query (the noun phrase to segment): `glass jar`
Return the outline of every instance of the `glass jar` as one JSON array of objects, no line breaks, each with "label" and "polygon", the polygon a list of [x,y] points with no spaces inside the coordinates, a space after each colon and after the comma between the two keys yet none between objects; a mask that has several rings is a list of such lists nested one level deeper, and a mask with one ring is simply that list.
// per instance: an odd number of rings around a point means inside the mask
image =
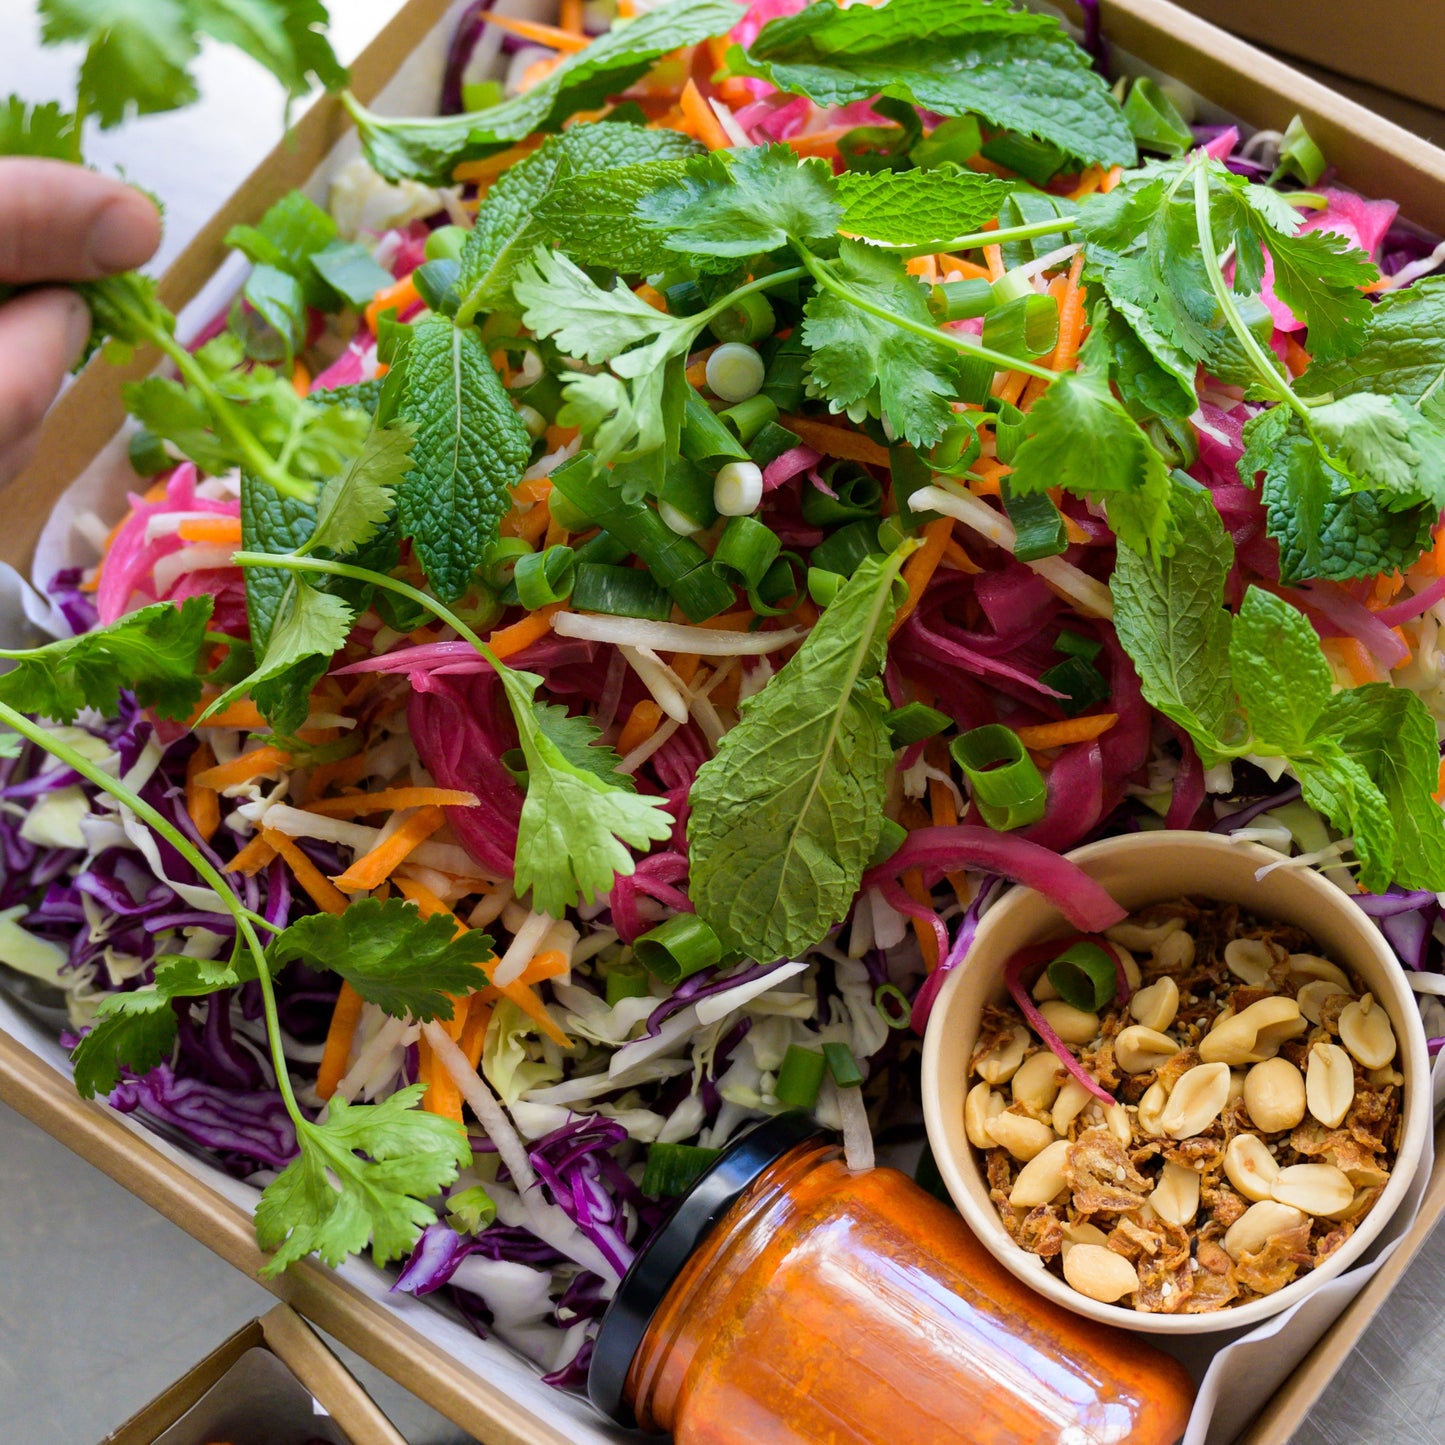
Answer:
[{"label": "glass jar", "polygon": [[1089,1322],[1044,1300],[996,1263],[954,1212],[893,1169],[850,1173],[835,1142],[800,1116],[782,1116],[743,1137],[716,1162],[634,1264],[602,1323],[588,1381],[592,1401],[621,1422],[672,1434],[678,1445],[1110,1445],[1172,1445],[1183,1436],[1194,1389],[1183,1366],[1135,1336]]}]

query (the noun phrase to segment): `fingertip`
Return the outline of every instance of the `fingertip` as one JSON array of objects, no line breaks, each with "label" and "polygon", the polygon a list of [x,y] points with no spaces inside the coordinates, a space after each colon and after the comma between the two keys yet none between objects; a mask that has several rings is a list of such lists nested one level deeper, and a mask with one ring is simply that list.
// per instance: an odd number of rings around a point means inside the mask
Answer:
[{"label": "fingertip", "polygon": [[142,264],[153,255],[159,244],[161,229],[159,213],[150,199],[137,190],[128,188],[120,192],[100,209],[91,226],[88,241],[88,255],[93,266],[101,273],[113,273],[132,269]]}]

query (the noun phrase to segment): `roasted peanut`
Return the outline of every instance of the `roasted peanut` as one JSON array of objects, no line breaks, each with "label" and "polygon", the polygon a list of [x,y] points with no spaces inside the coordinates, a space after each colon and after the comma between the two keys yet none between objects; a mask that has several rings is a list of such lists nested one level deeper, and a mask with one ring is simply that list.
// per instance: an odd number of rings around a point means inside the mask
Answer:
[{"label": "roasted peanut", "polygon": [[1179,991],[1174,979],[1166,975],[1133,995],[1130,1002],[1130,1012],[1139,1025],[1149,1030],[1162,1031],[1168,1029],[1177,1014],[1179,1002]]},{"label": "roasted peanut", "polygon": [[1243,1068],[1233,1068],[1230,1075],[1230,1087],[1226,1105],[1232,1104],[1243,1097],[1244,1087],[1247,1077],[1247,1070]]},{"label": "roasted peanut", "polygon": [[1225,945],[1224,956],[1226,966],[1233,975],[1251,987],[1264,987],[1270,984],[1269,970],[1274,960],[1274,954],[1266,943],[1258,939],[1239,938],[1230,941]]},{"label": "roasted peanut", "polygon": [[1309,981],[1322,981],[1333,982],[1346,992],[1352,991],[1350,982],[1343,970],[1330,961],[1316,955],[1302,954],[1289,954],[1287,961],[1291,976],[1301,985]]},{"label": "roasted peanut", "polygon": [[1089,1043],[1098,1035],[1100,1024],[1098,1014],[1077,1009],[1061,1000],[1049,1000],[1040,1005],[1040,1012],[1048,1024],[1065,1043],[1080,1045]]},{"label": "roasted peanut", "polygon": [[1299,1209],[1271,1199],[1254,1203],[1226,1232],[1223,1242],[1224,1249],[1237,1263],[1244,1254],[1253,1254],[1262,1249],[1273,1236],[1298,1227],[1306,1221],[1306,1215]]},{"label": "roasted peanut", "polygon": [[1242,1133],[1231,1139],[1224,1156],[1224,1171],[1231,1184],[1243,1197],[1253,1202],[1272,1199],[1272,1183],[1280,1174],[1280,1166],[1263,1142],[1254,1134]]},{"label": "roasted peanut", "polygon": [[1200,1194],[1200,1177],[1197,1171],[1171,1161],[1166,1161],[1158,1183],[1150,1195],[1148,1202],[1161,1220],[1180,1226],[1185,1226],[1192,1222],[1198,1209]]},{"label": "roasted peanut", "polygon": [[1018,1174],[1009,1197],[1009,1204],[1015,1208],[1031,1208],[1049,1203],[1066,1188],[1064,1167],[1071,1144],[1066,1139],[1056,1139],[1025,1164]]},{"label": "roasted peanut", "polygon": [[1013,1076],[1010,1087],[1014,1102],[1038,1111],[1050,1111],[1059,1092],[1065,1073],[1058,1060],[1051,1051],[1044,1049],[1026,1059]]},{"label": "roasted peanut", "polygon": [[1008,1036],[974,1059],[972,1070],[981,1079],[991,1085],[997,1085],[1008,1081],[1021,1064],[1031,1041],[1028,1029],[1023,1024],[1015,1024]]},{"label": "roasted peanut", "polygon": [[1062,1252],[1065,1256],[1074,1247],[1081,1244],[1092,1244],[1105,1247],[1108,1236],[1098,1226],[1085,1222],[1066,1222],[1061,1225],[1062,1241]]},{"label": "roasted peanut", "polygon": [[1232,1066],[1257,1063],[1274,1056],[1281,1044],[1308,1028],[1295,999],[1280,995],[1259,1000],[1216,1027],[1199,1042],[1200,1057],[1207,1063],[1221,1062]]},{"label": "roasted peanut", "polygon": [[1402,1087],[1404,1083],[1404,1076],[1390,1064],[1381,1068],[1369,1070],[1367,1076],[1371,1084],[1379,1089],[1388,1086]]},{"label": "roasted peanut", "polygon": [[1094,1097],[1077,1079],[1070,1077],[1065,1080],[1055,1101],[1052,1112],[1052,1125],[1057,1134],[1066,1135],[1075,1118]]},{"label": "roasted peanut", "polygon": [[1332,1219],[1340,1217],[1354,1200],[1354,1186],[1343,1171],[1328,1163],[1306,1163],[1293,1165],[1281,1170],[1271,1185],[1271,1196],[1276,1202],[1291,1206],[1313,1216]]},{"label": "roasted peanut", "polygon": [[1135,1267],[1120,1255],[1105,1247],[1095,1244],[1081,1243],[1068,1250],[1063,1259],[1063,1274],[1070,1286],[1088,1298],[1104,1303],[1112,1303],[1138,1290],[1139,1284]]},{"label": "roasted peanut", "polygon": [[1142,978],[1139,967],[1130,950],[1122,945],[1116,945],[1117,956],[1132,995],[1141,988]]},{"label": "roasted peanut", "polygon": [[1381,1068],[1393,1062],[1396,1050],[1394,1031],[1385,1009],[1376,1002],[1370,993],[1365,993],[1361,999],[1346,1006],[1339,1015],[1339,1034],[1344,1047],[1367,1069]]},{"label": "roasted peanut", "polygon": [[1350,1057],[1340,1046],[1330,1043],[1316,1043],[1311,1048],[1306,1067],[1306,1095],[1309,1112],[1322,1124],[1329,1128],[1338,1128],[1354,1100],[1354,1071]]},{"label": "roasted peanut", "polygon": [[1168,936],[1183,929],[1185,921],[1178,917],[1172,917],[1150,925],[1127,921],[1106,930],[1105,936],[1111,941],[1131,950],[1153,952]]},{"label": "roasted peanut", "polygon": [[988,1119],[984,1127],[993,1143],[1006,1149],[1012,1157],[1022,1163],[1027,1163],[1055,1141],[1054,1131],[1046,1124],[1022,1114],[1014,1113],[1007,1110]]},{"label": "roasted peanut", "polygon": [[1218,1118],[1226,1102],[1230,1085],[1230,1073],[1226,1064],[1209,1062],[1188,1070],[1177,1082],[1161,1115],[1161,1121],[1165,1133],[1176,1139],[1193,1137],[1202,1133]]},{"label": "roasted peanut", "polygon": [[1250,1118],[1256,1127],[1267,1133],[1274,1133],[1293,1128],[1302,1121],[1306,1108],[1305,1082],[1299,1070],[1287,1060],[1278,1057],[1254,1065],[1246,1076],[1243,1098]]},{"label": "roasted peanut", "polygon": [[1168,1093],[1160,1082],[1153,1083],[1141,1098],[1137,1108],[1137,1118],[1139,1126],[1149,1135],[1160,1136],[1165,1133],[1162,1116],[1168,1100]]},{"label": "roasted peanut", "polygon": [[1124,1105],[1116,1103],[1105,1110],[1105,1122],[1109,1131],[1120,1145],[1127,1150],[1132,1142],[1132,1122]]},{"label": "roasted peanut", "polygon": [[978,1149],[985,1150],[995,1147],[995,1143],[987,1128],[988,1121],[1005,1111],[1006,1102],[1001,1094],[993,1090],[987,1082],[979,1082],[971,1088],[965,1098],[964,1111],[965,1130],[971,1144]]},{"label": "roasted peanut", "polygon": [[1300,987],[1296,996],[1302,1013],[1312,1024],[1319,1025],[1321,1021],[1321,1007],[1325,1000],[1335,995],[1346,995],[1349,991],[1330,979],[1314,979]]},{"label": "roasted peanut", "polygon": [[1031,989],[1031,995],[1036,1002],[1041,1002],[1056,999],[1060,996],[1048,977],[1047,970],[1041,973]]},{"label": "roasted peanut", "polygon": [[1114,1055],[1117,1066],[1129,1075],[1150,1072],[1165,1060],[1180,1051],[1178,1043],[1167,1035],[1152,1028],[1141,1025],[1132,1025],[1123,1029],[1114,1039]]},{"label": "roasted peanut", "polygon": [[1192,966],[1196,952],[1196,945],[1192,934],[1182,929],[1167,936],[1153,951],[1153,961],[1156,967],[1170,973],[1181,972]]}]

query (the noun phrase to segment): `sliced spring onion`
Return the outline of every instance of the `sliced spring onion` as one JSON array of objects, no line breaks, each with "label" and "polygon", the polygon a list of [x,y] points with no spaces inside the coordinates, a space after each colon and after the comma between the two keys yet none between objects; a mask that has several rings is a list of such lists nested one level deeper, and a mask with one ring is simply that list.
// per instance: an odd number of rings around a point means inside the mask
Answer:
[{"label": "sliced spring onion", "polygon": [[773,1092],[779,1102],[792,1108],[807,1110],[814,1107],[822,1084],[825,1068],[825,1059],[822,1051],[790,1044],[779,1070]]},{"label": "sliced spring onion", "polygon": [[498,537],[490,544],[483,554],[478,574],[482,582],[490,589],[499,591],[505,588],[512,582],[516,566],[522,557],[532,554],[532,546],[522,539],[513,537]]},{"label": "sliced spring onion", "polygon": [[1325,156],[1308,132],[1301,117],[1296,113],[1287,127],[1280,147],[1278,165],[1268,181],[1272,186],[1285,174],[1292,174],[1308,186],[1313,186],[1319,181],[1327,165]]},{"label": "sliced spring onion", "polygon": [[1007,465],[1012,463],[1016,452],[1027,436],[1027,423],[1024,413],[1011,403],[1002,402],[995,414],[996,455],[999,461]]},{"label": "sliced spring onion", "polygon": [[1147,76],[1140,76],[1132,84],[1122,106],[1123,115],[1141,148],[1168,156],[1178,156],[1195,144],[1192,131],[1169,96],[1157,83]]},{"label": "sliced spring onion", "polygon": [[448,1221],[460,1234],[478,1234],[495,1220],[497,1212],[496,1203],[482,1186],[473,1186],[447,1196],[446,1209]]},{"label": "sliced spring onion", "polygon": [[544,372],[537,380],[512,392],[514,399],[533,407],[551,423],[555,421],[558,413],[564,403],[564,399],[560,381],[550,373]]},{"label": "sliced spring onion", "polygon": [[733,432],[726,427],[698,393],[688,386],[681,426],[679,444],[682,456],[699,465],[730,459],[742,460],[748,458],[746,449]]},{"label": "sliced spring onion", "polygon": [[711,321],[710,326],[720,342],[751,344],[771,335],[777,326],[773,308],[765,295],[760,292],[752,292],[740,298]]},{"label": "sliced spring onion", "polygon": [[885,817],[881,822],[878,840],[868,866],[872,867],[880,865],[895,854],[906,839],[907,831],[902,825],[891,819]]},{"label": "sliced spring onion", "polygon": [[1030,293],[999,306],[985,318],[982,340],[985,347],[1016,357],[1038,357],[1051,352],[1058,342],[1059,314],[1054,297]]},{"label": "sliced spring onion", "polygon": [[554,545],[539,553],[530,552],[516,561],[514,579],[520,603],[530,611],[564,600],[571,594],[575,580],[575,553],[570,546]]},{"label": "sliced spring onion", "polygon": [[882,503],[883,488],[876,478],[859,464],[848,462],[835,462],[823,469],[823,479],[836,495],[832,496],[814,486],[804,486],[801,496],[801,506],[804,517],[811,525],[827,527],[854,520],[877,516]]},{"label": "sliced spring onion", "polygon": [[897,986],[887,981],[875,989],[874,998],[875,1008],[888,1027],[896,1031],[909,1028],[911,1020],[911,1003]]},{"label": "sliced spring onion", "polygon": [[1034,289],[1029,275],[1016,268],[1006,272],[1003,276],[989,284],[993,303],[990,311],[1034,294]]},{"label": "sliced spring onion", "polygon": [[658,494],[659,511],[669,507],[689,524],[681,529],[685,536],[713,525],[718,514],[713,501],[713,480],[708,472],[685,457],[668,459],[663,484]]},{"label": "sliced spring onion", "polygon": [[1066,153],[1051,144],[1013,132],[1003,132],[981,147],[981,152],[985,157],[1022,176],[1036,186],[1043,188],[1061,168],[1066,160]]},{"label": "sliced spring onion", "polygon": [[1064,661],[1042,672],[1039,679],[1042,684],[1065,696],[1059,705],[1067,716],[1075,716],[1107,698],[1110,692],[1108,684],[1098,669],[1090,662],[1078,656],[1070,656]]},{"label": "sliced spring onion", "polygon": [[666,287],[663,291],[669,314],[679,316],[695,314],[707,307],[708,298],[696,280],[686,279]]},{"label": "sliced spring onion", "polygon": [[823,1044],[823,1057],[836,1086],[840,1088],[860,1087],[864,1082],[864,1077],[851,1050],[843,1043],[833,1042]]},{"label": "sliced spring onion", "polygon": [[925,138],[914,145],[910,153],[910,160],[921,169],[931,169],[946,164],[964,165],[981,149],[982,137],[979,121],[970,115],[946,120],[932,130]]},{"label": "sliced spring onion", "polygon": [[1068,948],[1047,965],[1046,973],[1049,981],[1062,999],[1072,1007],[1087,1012],[1096,1012],[1112,1001],[1117,993],[1117,971],[1115,957],[1097,944],[1080,941]]},{"label": "sliced spring onion", "polygon": [[833,600],[846,579],[840,574],[816,567],[810,566],[807,572],[807,585],[810,598],[819,608],[826,608]]},{"label": "sliced spring onion", "polygon": [[753,461],[736,461],[727,463],[719,469],[713,484],[713,501],[718,513],[730,517],[746,516],[756,511],[762,500],[763,486],[761,469]]},{"label": "sliced spring onion", "polygon": [[670,596],[647,572],[632,567],[582,562],[576,565],[570,605],[583,612],[666,621],[672,616],[672,600]]},{"label": "sliced spring onion", "polygon": [[1062,516],[1058,508],[1046,493],[1032,493],[1021,496],[1011,493],[1005,481],[1003,501],[1006,513],[1016,532],[1014,555],[1022,563],[1062,554],[1068,548],[1067,535]]},{"label": "sliced spring onion", "polygon": [[749,446],[764,427],[777,422],[779,414],[775,403],[764,394],[759,393],[717,414],[718,418],[738,439],[745,446]]},{"label": "sliced spring onion", "polygon": [[991,311],[998,302],[994,287],[986,278],[976,277],[953,282],[946,282],[933,286],[930,298],[930,308],[940,323],[980,317]]},{"label": "sliced spring onion", "polygon": [[931,471],[961,476],[981,455],[981,441],[973,424],[965,419],[959,419],[945,429],[943,434],[930,450],[928,462]]},{"label": "sliced spring onion", "polygon": [[708,560],[704,560],[682,575],[665,584],[679,607],[689,619],[700,622],[723,613],[733,606],[737,600],[733,584]]},{"label": "sliced spring onion", "polygon": [[999,723],[975,728],[953,740],[949,752],[970,783],[973,799],[986,824],[998,831],[1008,831],[1029,825],[1043,816],[1046,806],[1046,783],[1015,732]]},{"label": "sliced spring onion", "polygon": [[1171,470],[1190,468],[1198,459],[1198,437],[1193,425],[1186,418],[1166,417],[1154,417],[1141,424],[1154,447],[1161,453]]},{"label": "sliced spring onion", "polygon": [[423,302],[434,312],[450,315],[455,312],[460,300],[459,287],[460,265],[457,260],[445,258],[426,262],[412,271],[412,279]]},{"label": "sliced spring onion", "polygon": [[427,261],[443,259],[459,260],[463,249],[470,233],[468,229],[454,224],[436,228],[428,235],[424,248],[424,256]]},{"label": "sliced spring onion", "polygon": [[654,1198],[679,1196],[686,1193],[719,1156],[720,1150],[678,1143],[656,1142],[649,1147],[640,1189],[643,1194]]},{"label": "sliced spring onion", "polygon": [[505,608],[500,596],[484,586],[476,588],[461,601],[453,605],[453,610],[459,618],[474,630],[483,631],[490,629],[500,618]]},{"label": "sliced spring onion", "polygon": [[736,574],[745,587],[757,587],[781,551],[781,541],[766,525],[750,516],[735,516],[730,518],[720,538],[713,557],[714,565]]},{"label": "sliced spring onion", "polygon": [[680,912],[637,939],[634,945],[635,956],[640,964],[664,983],[672,985],[718,962],[722,955],[721,943],[713,929],[694,914]]},{"label": "sliced spring onion", "polygon": [[969,354],[960,356],[956,366],[956,392],[958,400],[977,405],[983,405],[990,396],[994,374],[994,365],[989,359]]},{"label": "sliced spring onion", "polygon": [[[758,466],[764,467],[801,443],[796,434],[775,422],[769,422],[764,424],[748,444],[748,455]],[[766,396],[766,392],[759,394]]]},{"label": "sliced spring onion", "polygon": [[1101,651],[1103,644],[1098,640],[1067,629],[1061,629],[1055,642],[1055,650],[1068,656],[1077,657],[1089,662],[1093,661]]},{"label": "sliced spring onion", "polygon": [[812,566],[837,573],[845,577],[851,576],[867,557],[878,552],[878,523],[864,518],[841,527],[812,549],[810,560]]},{"label": "sliced spring onion", "polygon": [[790,611],[797,605],[806,589],[807,566],[797,553],[785,550],[771,564],[757,586],[746,588],[750,607],[760,616],[778,616]]},{"label": "sliced spring onion", "polygon": [[565,496],[554,489],[549,495],[548,501],[550,515],[556,523],[570,533],[580,532],[590,527],[591,519]]},{"label": "sliced spring onion", "polygon": [[763,386],[766,374],[766,366],[759,352],[753,347],[742,342],[728,341],[717,347],[708,358],[705,369],[707,384],[714,394],[724,401],[730,403],[743,402],[757,394]]},{"label": "sliced spring onion", "polygon": [[765,352],[766,372],[762,390],[778,406],[780,413],[794,412],[804,398],[806,389],[805,369],[808,353],[803,344],[799,329],[795,328],[788,338],[770,345]]},{"label": "sliced spring onion", "polygon": [[952,725],[952,719],[946,714],[921,702],[915,701],[891,711],[885,719],[894,747],[901,748],[939,734]]},{"label": "sliced spring onion", "polygon": [[[579,566],[585,563],[611,565],[622,564],[631,554],[626,546],[606,531],[600,531],[576,548],[576,560]],[[582,526],[587,525],[591,521],[584,516]],[[557,499],[561,495],[554,491],[553,497]],[[553,513],[555,517],[555,500]]]},{"label": "sliced spring onion", "polygon": [[644,997],[649,992],[648,975],[640,966],[634,964],[613,966],[606,975],[605,997],[608,1007],[614,1007],[625,998]]}]

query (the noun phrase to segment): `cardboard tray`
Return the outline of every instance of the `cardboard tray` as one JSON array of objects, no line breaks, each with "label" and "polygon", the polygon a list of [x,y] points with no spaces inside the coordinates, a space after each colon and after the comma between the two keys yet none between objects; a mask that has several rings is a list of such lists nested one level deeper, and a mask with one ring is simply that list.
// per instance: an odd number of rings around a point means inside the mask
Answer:
[{"label": "cardboard tray", "polygon": [[[151,1141],[105,1106],[78,1098],[67,1076],[0,1027],[0,1099],[9,1104],[487,1445],[576,1445],[577,1433],[557,1410],[543,1418],[507,1388],[505,1369],[486,1374],[452,1357],[406,1317],[311,1258],[274,1280],[258,1279],[264,1259],[255,1242],[250,1215],[234,1199],[187,1171],[166,1146]],[[1110,42],[1254,126],[1282,129],[1297,111],[1344,177],[1371,195],[1395,198],[1412,221],[1445,232],[1445,153],[1285,65],[1163,0],[1102,0],[1104,27]],[[6,492],[7,525],[0,537],[0,559],[27,573],[36,542],[58,497],[114,437],[124,419],[119,382],[149,372],[156,358],[142,354],[122,371],[99,363],[89,367],[50,413],[36,461]],[[341,104],[326,96],[313,106],[178,258],[161,282],[161,296],[177,313],[198,294],[227,258],[223,237],[232,224],[253,220],[284,193],[307,182],[349,128]],[[1433,1173],[1419,1215],[1390,1257],[1278,1391],[1241,1439],[1241,1445],[1278,1445],[1297,1427],[1445,1211],[1445,1131],[1440,1130]],[[410,0],[353,66],[353,89],[369,103],[448,15],[449,0]]]},{"label": "cardboard tray", "polygon": [[261,1348],[274,1355],[325,1410],[351,1445],[406,1445],[403,1439],[356,1380],[299,1315],[283,1304],[247,1324],[104,1440],[100,1445],[151,1445],[209,1393],[245,1354]]}]

